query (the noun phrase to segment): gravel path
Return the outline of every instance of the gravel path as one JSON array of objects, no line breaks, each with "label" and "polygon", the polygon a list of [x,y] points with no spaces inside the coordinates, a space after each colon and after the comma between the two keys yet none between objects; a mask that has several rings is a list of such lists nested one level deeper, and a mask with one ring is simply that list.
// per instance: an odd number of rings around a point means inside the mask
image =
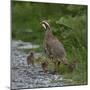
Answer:
[{"label": "gravel path", "polygon": [[11,87],[12,89],[16,89],[31,88],[36,88],[47,87],[51,87],[62,86],[66,84],[64,82],[63,84],[63,79],[61,75],[55,75],[49,74],[51,73],[46,74],[42,71],[41,66],[39,64],[35,64],[35,66],[34,68],[31,64],[28,68],[26,61],[26,58],[28,54],[25,53],[18,49],[20,47],[21,49],[20,45],[23,45],[21,46],[29,44],[32,45],[29,43],[27,43],[19,41],[12,41],[11,48]]}]

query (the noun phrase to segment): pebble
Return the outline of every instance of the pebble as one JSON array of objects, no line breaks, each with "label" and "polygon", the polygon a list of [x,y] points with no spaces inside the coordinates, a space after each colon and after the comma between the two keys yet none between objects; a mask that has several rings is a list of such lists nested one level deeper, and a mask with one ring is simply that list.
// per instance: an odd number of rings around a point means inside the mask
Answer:
[{"label": "pebble", "polygon": [[[25,46],[24,42],[20,41],[12,41],[11,48],[12,52],[11,50],[11,88],[13,89],[28,88],[38,88],[43,87],[41,88],[46,87],[51,87],[62,86],[65,84],[61,82],[54,82],[54,81],[61,80],[61,81],[63,80],[62,76],[59,75],[45,74],[42,70],[39,64],[35,64],[35,68],[34,66],[33,68],[31,64],[29,68],[28,69],[26,61],[27,55],[27,54],[17,49],[18,47],[18,46],[20,47],[19,43],[20,45],[22,42],[22,48],[24,44]],[[53,81],[53,84],[52,82]]]}]

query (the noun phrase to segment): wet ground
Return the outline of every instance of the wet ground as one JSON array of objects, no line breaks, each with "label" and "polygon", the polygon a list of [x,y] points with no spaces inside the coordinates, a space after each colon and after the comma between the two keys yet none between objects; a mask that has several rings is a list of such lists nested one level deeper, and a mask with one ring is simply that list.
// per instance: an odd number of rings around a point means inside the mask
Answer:
[{"label": "wet ground", "polygon": [[[26,64],[26,59],[28,55],[27,53],[23,52],[19,49],[27,48],[25,49],[32,48],[32,44],[27,42],[28,43],[20,41],[14,41],[13,39],[11,46],[11,88],[13,89],[34,88],[48,87],[52,87],[61,86],[68,85],[62,81],[65,79],[61,76],[63,75],[57,75],[49,73],[45,74],[42,69],[40,65],[36,63],[35,66],[34,68],[31,64],[28,68],[27,62]],[[33,45],[33,48],[37,48],[40,46],[36,45]]]}]

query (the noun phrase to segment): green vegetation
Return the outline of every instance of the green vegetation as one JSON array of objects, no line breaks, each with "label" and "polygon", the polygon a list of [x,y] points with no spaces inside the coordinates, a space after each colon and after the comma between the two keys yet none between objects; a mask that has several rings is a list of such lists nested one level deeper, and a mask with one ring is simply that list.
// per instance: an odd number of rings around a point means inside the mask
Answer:
[{"label": "green vegetation", "polygon": [[44,31],[40,24],[41,21],[44,20],[48,20],[51,26],[52,30],[54,34],[63,44],[66,50],[67,54],[68,61],[71,62],[75,59],[77,60],[77,66],[75,70],[71,73],[67,71],[64,65],[60,66],[60,74],[63,74],[64,77],[70,79],[74,80],[76,85],[79,84],[87,84],[87,6],[83,5],[79,5],[57,4],[42,3],[28,2],[22,2],[12,1],[12,38],[17,40],[21,40],[31,42],[37,44],[38,44],[41,46],[39,50],[35,50],[38,51],[43,52],[42,44],[44,36]]}]

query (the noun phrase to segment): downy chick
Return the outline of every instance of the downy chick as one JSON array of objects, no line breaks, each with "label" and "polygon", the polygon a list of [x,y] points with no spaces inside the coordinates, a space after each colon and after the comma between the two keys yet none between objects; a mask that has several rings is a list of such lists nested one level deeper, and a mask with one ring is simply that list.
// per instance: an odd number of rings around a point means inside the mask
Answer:
[{"label": "downy chick", "polygon": [[30,52],[29,56],[27,57],[27,61],[28,67],[31,63],[34,67],[34,60],[35,56],[34,58],[34,52]]},{"label": "downy chick", "polygon": [[48,68],[48,62],[44,62],[40,64],[42,65],[41,66],[45,74],[46,72],[47,74]]}]

